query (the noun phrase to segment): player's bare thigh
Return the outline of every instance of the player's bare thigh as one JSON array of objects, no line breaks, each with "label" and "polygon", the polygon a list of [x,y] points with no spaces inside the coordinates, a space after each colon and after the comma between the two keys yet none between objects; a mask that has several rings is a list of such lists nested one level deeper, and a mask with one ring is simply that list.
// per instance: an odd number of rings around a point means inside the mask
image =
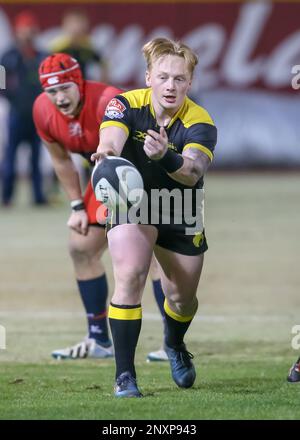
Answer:
[{"label": "player's bare thigh", "polygon": [[70,250],[75,250],[79,252],[91,254],[98,254],[100,258],[101,255],[107,247],[107,240],[105,234],[105,229],[101,227],[97,226],[89,226],[87,235],[80,234],[73,230],[70,230],[69,239]]},{"label": "player's bare thigh", "polygon": [[107,241],[104,228],[93,226],[89,226],[87,235],[80,234],[73,230],[70,230],[69,241],[69,252],[73,262],[76,278],[80,280],[84,280],[96,278],[104,274],[105,269],[101,261],[101,257],[107,246]]},{"label": "player's bare thigh", "polygon": [[139,303],[141,299],[142,292],[144,288],[152,257],[153,249],[157,236],[157,229],[149,225],[121,224],[111,229],[108,233],[108,244],[113,266],[115,283],[115,290],[112,302],[116,304],[122,304],[133,305]]},{"label": "player's bare thigh", "polygon": [[155,255],[159,263],[162,286],[165,295],[171,307],[180,314],[193,314],[197,306],[196,293],[203,265],[204,258],[204,254],[193,256],[188,256],[170,251],[159,246],[155,246]]}]

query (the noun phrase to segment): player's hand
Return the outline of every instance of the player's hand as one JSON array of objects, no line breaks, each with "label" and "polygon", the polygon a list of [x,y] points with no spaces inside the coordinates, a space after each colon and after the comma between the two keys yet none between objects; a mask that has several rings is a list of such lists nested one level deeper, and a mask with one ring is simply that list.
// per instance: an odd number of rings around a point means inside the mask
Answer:
[{"label": "player's hand", "polygon": [[168,137],[164,127],[160,127],[160,132],[158,133],[153,130],[147,130],[147,134],[145,138],[144,146],[144,150],[146,154],[150,159],[154,160],[158,160],[162,158],[166,153],[168,149]]},{"label": "player's hand", "polygon": [[72,211],[72,212],[67,223],[67,226],[71,229],[82,235],[87,235],[88,229],[88,216],[86,211],[84,210],[81,210],[77,211]]},{"label": "player's hand", "polygon": [[91,155],[91,161],[96,162],[98,162],[104,159],[105,157],[110,156],[116,156],[116,152],[111,148],[110,147],[104,148],[101,147],[101,151],[98,146],[98,148],[97,151]]}]

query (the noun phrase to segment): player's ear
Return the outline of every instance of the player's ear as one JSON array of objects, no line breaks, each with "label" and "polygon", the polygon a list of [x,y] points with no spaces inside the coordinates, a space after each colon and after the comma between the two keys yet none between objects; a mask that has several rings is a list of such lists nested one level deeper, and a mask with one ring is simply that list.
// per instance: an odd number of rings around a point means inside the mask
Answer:
[{"label": "player's ear", "polygon": [[150,87],[151,85],[150,74],[149,70],[146,70],[145,76],[145,80],[147,87]]}]

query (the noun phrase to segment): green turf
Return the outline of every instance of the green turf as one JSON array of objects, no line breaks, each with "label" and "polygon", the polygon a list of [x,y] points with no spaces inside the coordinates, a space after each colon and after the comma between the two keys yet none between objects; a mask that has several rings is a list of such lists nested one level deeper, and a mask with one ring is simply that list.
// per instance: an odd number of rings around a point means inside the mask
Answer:
[{"label": "green turf", "polygon": [[1,419],[97,419],[101,420],[116,419],[122,420],[135,419],[188,419],[292,419],[299,418],[299,385],[285,383],[286,360],[274,361],[270,358],[263,360],[228,360],[215,358],[198,365],[199,376],[192,390],[180,390],[170,381],[168,365],[148,365],[136,364],[140,379],[140,388],[144,395],[144,399],[115,399],[112,395],[113,368],[112,361],[101,367],[90,361],[61,363],[57,365],[15,364],[10,363],[5,366],[6,372],[1,374],[1,400],[0,407]]},{"label": "green turf", "polygon": [[[289,368],[299,354],[291,348],[291,328],[300,322],[299,268],[300,196],[299,174],[265,175],[261,174],[227,175],[210,174],[207,179],[206,192],[206,224],[209,246],[198,294],[199,306],[197,317],[187,335],[188,348],[194,355],[198,375],[194,389],[180,391],[171,380],[168,363],[150,364],[145,362],[147,352],[160,347],[162,339],[162,328],[150,287],[148,281],[143,301],[145,316],[137,353],[137,368],[139,385],[146,398],[118,400],[113,397],[114,365],[113,360],[97,361],[92,360],[57,362],[49,357],[52,350],[77,342],[84,336],[86,329],[81,302],[77,293],[71,264],[67,252],[67,228],[68,206],[62,205],[55,208],[32,209],[27,203],[26,192],[22,191],[17,206],[0,213],[1,246],[0,259],[1,282],[0,287],[1,310],[0,324],[6,327],[8,348],[0,351],[0,419],[166,419],[300,419],[299,400],[300,384],[287,384],[286,379]],[[112,270],[107,252],[104,258],[110,283],[110,295],[113,289]]]}]

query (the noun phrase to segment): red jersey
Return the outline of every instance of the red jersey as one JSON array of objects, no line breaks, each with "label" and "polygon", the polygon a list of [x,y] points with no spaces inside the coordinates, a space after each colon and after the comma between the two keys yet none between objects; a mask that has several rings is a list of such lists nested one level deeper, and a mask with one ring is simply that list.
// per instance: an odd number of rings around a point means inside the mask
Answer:
[{"label": "red jersey", "polygon": [[99,82],[85,81],[84,103],[81,111],[76,117],[72,118],[63,115],[48,98],[45,92],[41,93],[35,100],[33,108],[33,116],[37,132],[42,140],[52,143],[58,143],[70,152],[77,153],[82,155],[89,160],[92,153],[96,151],[99,141],[99,129],[104,113],[106,106],[113,97],[120,93],[120,89]]},{"label": "red jersey", "polygon": [[[105,84],[91,81],[85,81],[84,105],[81,111],[76,117],[72,118],[63,115],[50,100],[44,91],[35,100],[33,108],[33,116],[37,132],[42,140],[52,143],[56,142],[72,153],[76,153],[80,154],[90,161],[91,154],[95,152],[98,146],[99,140],[99,130],[104,114],[107,105],[113,97],[120,93],[119,89]],[[101,203],[96,201],[90,182],[89,182],[85,192],[84,201],[89,220],[89,224],[105,224],[105,207],[101,206]]]}]

